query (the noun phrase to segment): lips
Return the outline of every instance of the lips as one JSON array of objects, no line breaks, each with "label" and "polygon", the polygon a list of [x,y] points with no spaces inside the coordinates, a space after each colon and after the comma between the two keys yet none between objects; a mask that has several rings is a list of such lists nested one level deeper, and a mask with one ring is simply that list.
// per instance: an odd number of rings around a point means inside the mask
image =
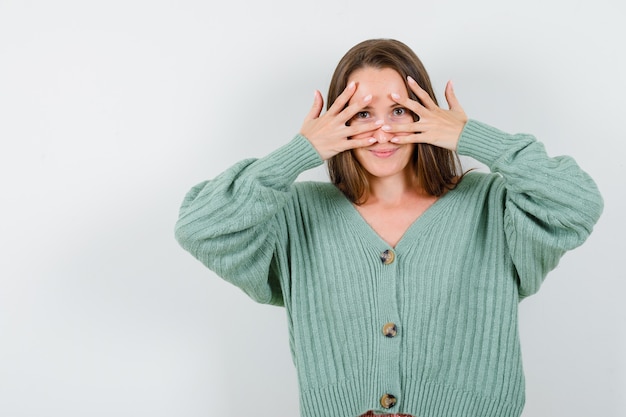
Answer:
[{"label": "lips", "polygon": [[373,155],[379,158],[387,158],[393,155],[400,148],[376,148],[378,149],[373,149],[369,150]]}]

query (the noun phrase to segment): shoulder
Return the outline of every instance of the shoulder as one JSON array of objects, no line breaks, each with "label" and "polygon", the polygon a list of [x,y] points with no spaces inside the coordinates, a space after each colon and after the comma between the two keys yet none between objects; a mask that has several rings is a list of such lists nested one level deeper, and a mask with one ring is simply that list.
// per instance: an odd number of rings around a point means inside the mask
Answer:
[{"label": "shoulder", "polygon": [[343,195],[341,193],[335,185],[329,182],[309,181],[303,181],[301,182],[297,182],[293,184],[293,189],[296,196],[301,199],[312,199],[316,201],[322,200],[333,199]]},{"label": "shoulder", "polygon": [[334,184],[326,182],[304,181],[294,182],[291,188],[291,202],[286,209],[290,216],[295,216],[295,218],[308,219],[307,221],[323,222],[332,221],[338,214],[342,212],[344,206],[350,203]]},{"label": "shoulder", "polygon": [[471,170],[464,175],[456,186],[451,192],[457,195],[457,197],[474,198],[478,195],[494,194],[501,194],[505,193],[504,180],[500,174],[476,170]]},{"label": "shoulder", "polygon": [[317,215],[321,215],[325,213],[329,215],[344,211],[346,206],[351,204],[342,192],[333,184],[328,182],[304,181],[294,183],[293,188],[293,194],[294,204],[299,207],[300,212],[313,212]]}]

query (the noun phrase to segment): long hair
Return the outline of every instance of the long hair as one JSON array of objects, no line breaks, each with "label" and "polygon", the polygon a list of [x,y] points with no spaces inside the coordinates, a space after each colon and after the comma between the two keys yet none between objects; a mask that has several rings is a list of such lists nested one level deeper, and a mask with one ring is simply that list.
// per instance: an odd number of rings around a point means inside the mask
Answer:
[{"label": "long hair", "polygon": [[[327,99],[327,109],[331,106],[347,85],[350,75],[356,70],[369,67],[377,69],[389,68],[395,70],[404,80],[409,97],[413,100],[420,101],[408,86],[407,76],[411,76],[429,95],[437,103],[428,73],[417,55],[404,43],[391,39],[370,39],[362,42],[354,46],[342,57],[335,70],[330,83]],[[420,143],[415,145],[411,160],[411,165],[419,185],[430,195],[439,196],[456,185],[460,172],[460,162],[457,153],[434,145]],[[354,204],[361,204],[368,198],[369,182],[365,170],[350,151],[345,151],[334,156],[327,161],[330,179]]]}]

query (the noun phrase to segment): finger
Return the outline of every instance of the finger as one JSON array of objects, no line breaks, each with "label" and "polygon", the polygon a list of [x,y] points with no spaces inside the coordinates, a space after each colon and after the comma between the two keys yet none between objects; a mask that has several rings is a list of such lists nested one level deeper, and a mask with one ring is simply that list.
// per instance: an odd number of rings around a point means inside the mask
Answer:
[{"label": "finger", "polygon": [[428,143],[427,139],[425,135],[420,133],[415,133],[407,135],[397,135],[390,139],[390,142],[397,144],[421,143]]},{"label": "finger", "polygon": [[320,115],[323,107],[323,103],[324,101],[321,94],[319,90],[315,90],[314,96],[314,100],[311,108],[305,119],[306,120],[312,120],[318,118]]},{"label": "finger", "polygon": [[381,131],[382,130],[388,133],[407,133],[411,134],[424,131],[425,124],[418,122],[411,123],[399,124],[385,125],[381,127]]},{"label": "finger", "polygon": [[422,104],[409,98],[402,99],[398,93],[391,93],[391,98],[397,103],[407,108],[417,116],[418,122],[421,118],[420,114],[424,114],[427,110]]},{"label": "finger", "polygon": [[410,76],[407,77],[409,86],[411,89],[417,96],[425,108],[429,109],[438,107],[437,105],[426,91]]},{"label": "finger", "polygon": [[371,102],[372,98],[371,93],[360,100],[360,101],[352,103],[343,109],[340,113],[344,122],[351,120],[354,116]]},{"label": "finger", "polygon": [[377,139],[373,137],[364,137],[366,138],[353,139],[347,140],[342,142],[343,146],[343,151],[353,149],[371,146],[372,145],[377,142]]},{"label": "finger", "polygon": [[390,142],[397,144],[401,144],[416,143],[414,144],[423,143],[428,144],[453,151],[456,151],[458,140],[451,140],[443,138],[440,134],[432,132],[428,130],[423,130],[425,131],[407,135],[397,135],[390,139]]},{"label": "finger", "polygon": [[362,123],[350,125],[347,132],[348,132],[347,136],[351,138],[355,136],[364,134],[369,132],[373,132],[379,129],[384,122],[383,120],[376,120],[378,121],[361,124]]},{"label": "finger", "polygon": [[452,81],[448,81],[448,82],[445,89],[445,97],[448,104],[450,110],[454,110],[463,111],[462,107],[459,102],[455,94],[453,86]]},{"label": "finger", "polygon": [[353,81],[348,84],[344,90],[335,100],[328,110],[332,114],[339,114],[344,108],[354,94],[356,90],[356,83]]}]

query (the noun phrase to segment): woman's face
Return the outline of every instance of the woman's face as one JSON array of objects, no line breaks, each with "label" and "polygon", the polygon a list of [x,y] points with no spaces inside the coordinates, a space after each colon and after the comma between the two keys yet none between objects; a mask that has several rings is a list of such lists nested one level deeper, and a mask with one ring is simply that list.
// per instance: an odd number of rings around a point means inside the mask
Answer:
[{"label": "woman's face", "polygon": [[[350,76],[348,82],[355,81],[358,86],[350,102],[357,101],[371,94],[372,98],[368,106],[355,115],[350,121],[351,125],[358,123],[383,120],[385,125],[401,124],[413,122],[413,117],[411,112],[394,101],[391,97],[391,93],[398,93],[403,99],[408,96],[405,84],[399,73],[392,69],[388,68],[379,69],[370,67],[366,67],[354,71]],[[400,145],[389,141],[400,133],[388,133],[379,128],[373,132],[369,132],[353,137],[357,138],[373,136],[378,141],[369,147],[353,149],[353,155],[371,176],[377,178],[385,178],[402,175],[406,175],[411,168],[409,163],[415,144]]]}]

